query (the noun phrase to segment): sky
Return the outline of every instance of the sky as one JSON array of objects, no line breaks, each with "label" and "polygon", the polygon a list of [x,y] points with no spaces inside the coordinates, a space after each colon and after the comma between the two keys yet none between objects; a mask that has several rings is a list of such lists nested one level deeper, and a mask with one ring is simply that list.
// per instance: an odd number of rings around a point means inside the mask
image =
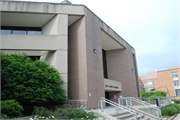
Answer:
[{"label": "sky", "polygon": [[[159,71],[168,69],[168,67],[180,66],[180,0],[68,0],[73,4],[81,4],[85,5],[98,16],[124,39],[134,48],[135,48],[136,54],[137,63],[138,71],[139,76],[146,76],[148,72],[152,72],[156,70]],[[60,3],[64,0],[36,0],[43,2],[56,2]],[[25,1],[37,1],[35,0],[22,0]]]}]

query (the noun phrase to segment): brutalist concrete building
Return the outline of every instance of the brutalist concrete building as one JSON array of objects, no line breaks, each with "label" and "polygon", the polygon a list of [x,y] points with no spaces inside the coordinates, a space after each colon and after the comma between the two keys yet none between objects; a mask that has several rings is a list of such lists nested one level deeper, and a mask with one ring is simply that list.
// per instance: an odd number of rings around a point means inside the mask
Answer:
[{"label": "brutalist concrete building", "polygon": [[71,99],[86,99],[88,102],[88,108],[96,108],[101,97],[105,97],[114,101],[115,101],[120,97],[130,97],[128,96],[136,97],[140,96],[135,49],[129,44],[88,8],[84,5],[78,5],[72,4],[66,0],[61,3],[24,2],[22,1],[0,1],[1,21],[1,28],[0,43],[1,51],[5,53],[13,53],[15,49],[19,52],[25,52],[32,58],[36,57],[49,63],[55,67],[59,72],[64,82],[63,88],[67,90],[67,96]]}]

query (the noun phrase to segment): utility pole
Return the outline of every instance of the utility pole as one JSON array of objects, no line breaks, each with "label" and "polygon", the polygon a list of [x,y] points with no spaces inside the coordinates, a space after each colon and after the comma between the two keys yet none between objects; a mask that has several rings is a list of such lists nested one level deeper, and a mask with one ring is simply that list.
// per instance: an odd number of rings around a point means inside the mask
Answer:
[{"label": "utility pole", "polygon": [[165,83],[166,87],[166,88],[168,92],[170,98],[170,94],[167,86]]}]

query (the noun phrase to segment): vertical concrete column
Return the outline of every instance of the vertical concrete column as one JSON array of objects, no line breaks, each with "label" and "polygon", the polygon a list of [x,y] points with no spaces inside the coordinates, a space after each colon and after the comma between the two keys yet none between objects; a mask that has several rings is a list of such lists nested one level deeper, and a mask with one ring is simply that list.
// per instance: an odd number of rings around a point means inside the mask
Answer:
[{"label": "vertical concrete column", "polygon": [[[58,48],[56,52],[57,57],[56,60],[56,67],[59,72],[60,76],[61,76],[61,80],[65,81],[64,82],[63,87],[67,92],[66,93],[66,95],[68,95],[68,91],[67,91],[68,89],[68,51],[67,53],[68,49],[68,15],[57,14],[59,15],[57,15],[58,19],[58,25],[57,32],[58,30],[57,35],[62,37],[61,38],[60,40],[59,38],[59,40],[61,44],[57,44]],[[63,40],[63,44],[62,46],[62,42]]]},{"label": "vertical concrete column", "polygon": [[56,51],[52,51],[46,52],[48,53],[44,55],[44,52],[42,52],[43,56],[41,56],[41,60],[42,59],[54,66],[58,71],[61,77],[61,80],[65,81],[62,87],[67,91],[66,94],[67,96],[68,90],[68,69],[67,71],[68,67],[68,48],[68,15],[62,14],[58,14],[42,27],[42,35],[56,35],[54,36],[58,37],[57,45],[57,49]]}]

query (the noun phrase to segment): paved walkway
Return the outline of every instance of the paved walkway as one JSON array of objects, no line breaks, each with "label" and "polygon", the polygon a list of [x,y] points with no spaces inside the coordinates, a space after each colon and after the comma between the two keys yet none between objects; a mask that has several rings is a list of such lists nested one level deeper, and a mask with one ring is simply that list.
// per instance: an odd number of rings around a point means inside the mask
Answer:
[{"label": "paved walkway", "polygon": [[175,118],[174,120],[180,120],[180,114],[178,114]]}]

